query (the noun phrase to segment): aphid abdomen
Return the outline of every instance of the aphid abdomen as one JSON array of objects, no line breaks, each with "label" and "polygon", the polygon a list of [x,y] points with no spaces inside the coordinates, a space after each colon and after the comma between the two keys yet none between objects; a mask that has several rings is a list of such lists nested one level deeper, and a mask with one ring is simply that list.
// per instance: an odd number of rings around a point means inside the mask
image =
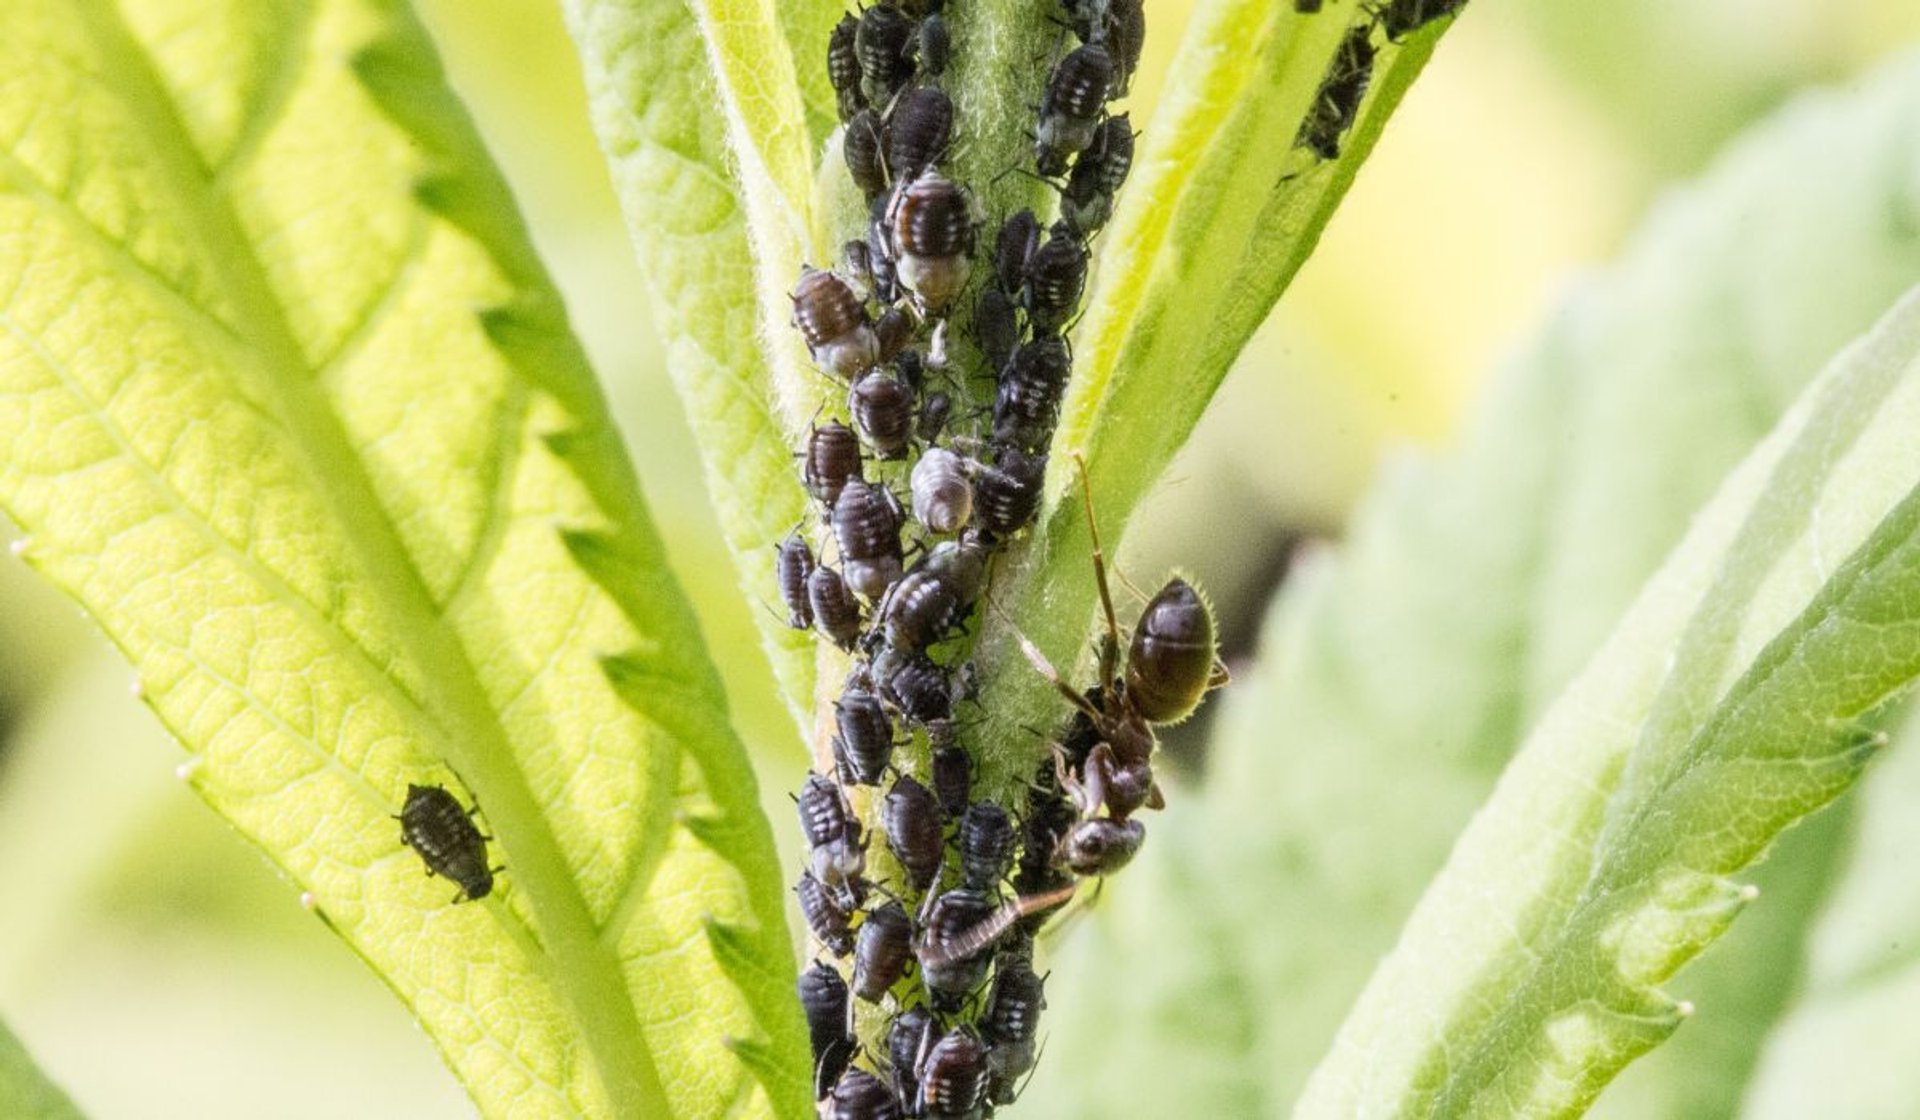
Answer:
[{"label": "aphid abdomen", "polygon": [[1067,54],[1054,68],[1047,84],[1036,133],[1035,153],[1038,172],[1045,176],[1059,176],[1067,171],[1067,160],[1090,145],[1113,84],[1115,62],[1106,49],[1090,42]]},{"label": "aphid abdomen", "polygon": [[810,574],[807,588],[808,598],[815,624],[820,631],[843,650],[851,650],[858,638],[861,620],[861,609],[841,575],[831,567],[819,566]]},{"label": "aphid abdomen", "polygon": [[836,956],[843,957],[852,951],[854,943],[848,915],[813,874],[807,870],[796,884],[795,891],[802,914],[815,938]]},{"label": "aphid abdomen", "polygon": [[929,448],[914,466],[910,476],[911,504],[916,518],[931,531],[942,534],[952,534],[966,525],[972,510],[972,489],[963,460],[949,449]]},{"label": "aphid abdomen", "polygon": [[941,1037],[928,1052],[919,1070],[921,1104],[930,1120],[956,1120],[967,1117],[977,1117],[985,1097],[987,1077],[987,1048],[971,1028],[962,1026]]},{"label": "aphid abdomen", "polygon": [[788,626],[794,629],[809,629],[813,623],[813,614],[809,600],[807,584],[815,566],[813,553],[805,541],[796,534],[790,536],[778,546],[776,554],[776,578],[781,598],[788,611]]},{"label": "aphid abdomen", "polygon": [[912,391],[898,378],[874,371],[859,379],[849,390],[848,406],[859,428],[879,459],[896,459],[905,457],[913,432],[916,404]]},{"label": "aphid abdomen", "polygon": [[866,320],[864,308],[849,284],[833,273],[809,268],[803,274],[793,294],[794,319],[816,363],[843,377],[850,377],[878,361],[878,342]]},{"label": "aphid abdomen", "polygon": [[902,979],[911,958],[912,924],[904,908],[897,901],[888,903],[869,914],[859,931],[854,956],[853,995],[867,1002],[878,1004],[888,991]]},{"label": "aphid abdomen", "polygon": [[902,775],[896,780],[884,799],[882,810],[882,825],[886,833],[889,849],[906,873],[909,885],[916,893],[926,890],[940,869],[944,856],[941,807],[926,787],[910,776]]},{"label": "aphid abdomen", "polygon": [[852,1058],[856,1042],[848,1028],[849,991],[838,971],[825,963],[817,963],[800,974],[797,984],[797,992],[808,1026],[814,1062],[816,1099],[826,1096]]},{"label": "aphid abdomen", "polygon": [[402,828],[401,841],[419,855],[431,875],[440,875],[459,885],[465,900],[485,898],[493,888],[493,874],[487,857],[486,839],[458,800],[442,786],[410,784],[400,817]]},{"label": "aphid abdomen", "polygon": [[1048,239],[1035,253],[1029,262],[1024,299],[1035,332],[1058,332],[1077,309],[1087,276],[1088,260],[1086,249],[1069,223],[1058,223],[1050,230]]},{"label": "aphid abdomen", "polygon": [[969,805],[961,821],[959,836],[964,887],[989,895],[997,894],[1014,858],[1015,833],[1013,824],[1005,809],[989,800]]},{"label": "aphid abdomen", "polygon": [[972,213],[964,191],[950,181],[930,171],[899,187],[889,208],[888,225],[894,243],[898,281],[914,295],[923,308],[934,315],[944,310],[962,289],[969,273],[973,238]]},{"label": "aphid abdomen", "polygon": [[843,123],[865,106],[865,99],[860,88],[862,74],[856,50],[858,18],[849,14],[843,16],[830,34],[827,55],[827,65],[829,80],[836,93],[838,114]]},{"label": "aphid abdomen", "polygon": [[888,169],[895,182],[912,182],[944,156],[952,139],[953,105],[945,93],[929,86],[906,91],[896,102],[889,113],[887,124]]},{"label": "aphid abdomen", "polygon": [[848,1067],[833,1086],[827,1110],[823,1115],[828,1120],[899,1120],[904,1115],[894,1090],[872,1074],[857,1067]]},{"label": "aphid abdomen", "polygon": [[835,710],[844,781],[858,785],[877,785],[890,762],[895,744],[892,724],[879,699],[865,689],[847,688],[835,703]]}]

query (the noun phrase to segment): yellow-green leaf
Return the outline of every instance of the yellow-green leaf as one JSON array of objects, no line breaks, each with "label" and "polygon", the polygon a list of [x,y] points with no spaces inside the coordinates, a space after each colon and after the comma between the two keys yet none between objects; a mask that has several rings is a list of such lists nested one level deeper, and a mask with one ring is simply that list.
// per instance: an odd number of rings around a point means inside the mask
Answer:
[{"label": "yellow-green leaf", "polygon": [[[782,323],[762,320],[762,277],[780,300],[798,269],[799,239],[785,235],[777,247],[760,243],[776,260],[757,260],[749,230],[749,206],[729,161],[723,105],[707,68],[707,49],[692,11],[684,3],[638,3],[631,0],[568,0],[565,13],[582,62],[593,120],[635,249],[648,279],[655,326],[667,347],[667,365],[699,443],[708,489],[748,601],[765,602],[775,589],[772,547],[808,515],[790,450],[816,405],[807,403],[825,384],[802,370],[798,335]],[[790,630],[781,615],[757,610],[754,616],[790,715],[803,739],[813,727],[814,645],[810,633]],[[804,191],[796,199],[767,203],[762,210],[777,231],[787,228],[779,215],[810,204]],[[795,134],[797,115],[787,124],[778,165],[784,167],[807,151]],[[747,42],[772,53],[773,31],[765,28]],[[770,95],[767,106],[798,108]],[[778,260],[790,263],[792,271],[780,277]]]},{"label": "yellow-green leaf", "polygon": [[[803,1096],[803,1062],[742,1064],[729,1044],[763,1042],[782,1057],[799,1052],[777,865],[725,702],[582,355],[507,197],[410,14],[388,0],[325,0],[283,7],[242,0],[15,0],[0,48],[0,502],[28,533],[27,559],[83,602],[139,669],[146,699],[190,751],[194,788],[284,868],[327,922],[409,1003],[485,1113],[664,1117],[787,1107]],[[429,878],[392,821],[411,782],[442,783],[478,806],[504,871],[486,901],[456,906],[448,882]],[[766,974],[730,971],[708,940],[716,923],[755,943]]]},{"label": "yellow-green leaf", "polygon": [[38,1066],[22,1044],[4,1024],[0,1024],[0,1114],[16,1120],[79,1120],[83,1115]]}]

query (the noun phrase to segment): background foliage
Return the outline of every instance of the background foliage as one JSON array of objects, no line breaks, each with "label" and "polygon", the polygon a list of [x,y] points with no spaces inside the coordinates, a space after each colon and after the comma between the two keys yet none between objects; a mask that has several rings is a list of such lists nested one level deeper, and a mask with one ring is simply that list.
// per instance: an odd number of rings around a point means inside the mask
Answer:
[{"label": "background foliage", "polygon": [[[1328,812],[1312,846],[1234,847],[1231,897],[1256,878],[1275,891],[1257,934],[1274,955],[1247,963],[1184,950],[1207,939],[1208,908],[1167,906],[1168,892],[1193,892],[1196,823],[1266,811],[1181,787],[1143,866],[1114,885],[1102,915],[1067,938],[1057,983],[1082,1006],[1056,1018],[1032,1109],[1066,1115],[1141,1085],[1058,1076],[1069,1063],[1138,1068],[1130,1047],[1183,1074],[1178,1101],[1255,1107],[1288,1097],[1522,729],[1576,666],[1715,480],[1833,348],[1872,319],[1915,272],[1900,200],[1914,196],[1910,102],[1884,89],[1886,128],[1860,127],[1858,148],[1793,151],[1743,174],[1804,186],[1803,203],[1728,231],[1753,257],[1699,256],[1742,284],[1704,306],[1591,294],[1523,357],[1580,398],[1529,396],[1512,374],[1464,435],[1457,420],[1496,355],[1553,304],[1570,267],[1610,258],[1658,185],[1701,169],[1721,141],[1810,82],[1847,78],[1920,30],[1920,17],[1896,0],[1746,4],[1477,0],[1413,92],[1278,318],[1258,338],[1125,550],[1125,567],[1149,574],[1173,559],[1200,569],[1243,657],[1298,538],[1339,535],[1383,448],[1462,447],[1428,482],[1396,479],[1360,520],[1344,571],[1310,578],[1297,601],[1350,649],[1369,703],[1305,705],[1266,693],[1256,672],[1223,723],[1222,752],[1270,745],[1277,720],[1299,720],[1262,782],[1307,813],[1395,790],[1397,813]],[[0,771],[0,871],[13,886],[0,942],[0,1005],[34,1051],[93,1115],[136,1115],[157,1096],[197,1115],[465,1114],[469,1106],[403,1012],[248,850],[171,781],[166,747],[87,627],[16,566],[0,566],[0,685],[8,746]],[[1804,1101],[1842,1086],[1851,1116],[1895,1115],[1912,1063],[1854,1040],[1885,1044],[1912,1001],[1906,956],[1920,895],[1898,874],[1911,819],[1913,751],[1897,751],[1852,808],[1792,834],[1762,878],[1766,900],[1682,987],[1708,1011],[1604,1098],[1618,1115],[1727,1116],[1740,1108],[1740,1069],[1756,1065],[1751,1114],[1805,1115]],[[555,11],[541,4],[423,4],[458,85],[506,167],[615,403],[673,557],[701,611],[777,822],[801,760],[736,591],[659,356],[634,314],[639,290]],[[1707,331],[1672,367],[1601,360],[1559,340],[1614,317],[1625,337],[1691,323]],[[1109,1022],[1131,1022],[1154,1006],[1190,1042],[1176,1060],[1156,1035],[1088,1031],[1096,986],[1123,1000]],[[1435,653],[1431,640],[1467,624],[1501,658],[1475,664]],[[1749,397],[1713,380],[1713,370],[1759,355],[1775,376]],[[1566,447],[1513,445],[1541,416],[1580,418]],[[1342,613],[1334,605],[1392,585],[1421,610]],[[1652,234],[1607,283],[1618,293],[1656,266]],[[1205,768],[1207,731],[1197,726],[1173,746],[1189,775]],[[1252,968],[1263,1005],[1175,997],[1238,987]],[[1171,51],[1180,3],[1153,5],[1158,63]],[[1461,562],[1410,584],[1408,558],[1450,549]],[[1692,375],[1676,408],[1649,405],[1652,391]],[[1151,60],[1133,100],[1150,105],[1158,76]],[[1781,317],[1814,294],[1820,323]],[[1130,984],[1074,983],[1121,967]],[[1652,441],[1685,457],[1629,454]],[[1421,836],[1379,840],[1408,819]],[[1511,519],[1513,537],[1474,531]]]}]

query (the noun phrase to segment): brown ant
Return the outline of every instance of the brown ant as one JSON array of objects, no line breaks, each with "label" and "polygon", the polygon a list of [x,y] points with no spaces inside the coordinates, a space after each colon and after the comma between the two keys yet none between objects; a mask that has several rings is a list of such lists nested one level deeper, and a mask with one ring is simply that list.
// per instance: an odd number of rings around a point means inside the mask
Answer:
[{"label": "brown ant", "polygon": [[1122,644],[1094,514],[1090,482],[1084,460],[1077,457],[1091,540],[1094,571],[1106,623],[1099,651],[1099,685],[1085,694],[1065,681],[1041,652],[1017,628],[1014,633],[1027,659],[1084,718],[1095,740],[1085,757],[1070,768],[1066,752],[1055,743],[1055,766],[1060,788],[1076,805],[1080,820],[1059,842],[1055,859],[1079,875],[1105,875],[1125,864],[1139,848],[1145,830],[1129,817],[1141,808],[1161,809],[1165,802],[1151,769],[1155,726],[1180,722],[1193,712],[1206,692],[1228,682],[1227,670],[1217,659],[1215,623],[1206,601],[1190,583],[1174,576],[1146,602],[1122,659]]}]

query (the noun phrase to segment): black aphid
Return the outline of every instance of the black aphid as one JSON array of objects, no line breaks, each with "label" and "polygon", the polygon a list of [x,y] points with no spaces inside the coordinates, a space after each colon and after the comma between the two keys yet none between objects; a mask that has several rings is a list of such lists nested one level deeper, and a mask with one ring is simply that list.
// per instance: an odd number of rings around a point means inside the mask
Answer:
[{"label": "black aphid", "polygon": [[904,458],[910,445],[918,406],[912,390],[899,379],[875,370],[858,379],[849,389],[848,406],[857,427],[872,447],[877,458],[885,460]]},{"label": "black aphid", "polygon": [[1066,172],[1068,158],[1089,147],[1112,88],[1115,68],[1113,57],[1105,48],[1090,42],[1070,52],[1055,65],[1044,92],[1036,134],[1035,151],[1037,169],[1042,176],[1059,176]]},{"label": "black aphid", "polygon": [[1114,200],[1130,171],[1135,151],[1135,138],[1128,115],[1122,114],[1105,120],[1088,149],[1076,159],[1063,194],[1061,205],[1062,217],[1079,236],[1086,237],[1101,229],[1111,216]]},{"label": "black aphid", "polygon": [[988,1074],[986,1046],[970,1028],[962,1026],[944,1035],[927,1050],[918,1069],[920,1103],[929,1120],[955,1120],[978,1117],[985,1098]]},{"label": "black aphid", "polygon": [[429,876],[438,875],[454,881],[461,889],[454,902],[482,899],[492,892],[495,869],[489,865],[485,836],[473,822],[469,811],[443,786],[410,784],[401,813],[396,818],[402,823],[401,842],[420,855]]},{"label": "black aphid", "polygon": [[974,524],[991,539],[1006,539],[1026,526],[1035,517],[1042,494],[1047,457],[1043,454],[1029,454],[1016,447],[1001,447],[992,465],[984,465],[976,470],[974,478]]},{"label": "black aphid", "polygon": [[815,567],[815,559],[812,551],[804,539],[796,533],[790,535],[776,548],[776,578],[781,598],[788,611],[788,625],[795,629],[809,629],[813,623],[813,614],[808,596],[808,581]]},{"label": "black aphid", "polygon": [[881,809],[881,821],[890,850],[907,875],[910,887],[917,892],[926,890],[939,872],[944,856],[944,842],[940,806],[926,787],[910,776],[902,775],[895,782],[885,797]]},{"label": "black aphid", "polygon": [[1293,7],[1296,12],[1302,14],[1314,14],[1319,12],[1323,5],[1323,0],[1293,0]]},{"label": "black aphid", "polygon": [[831,525],[843,563],[843,577],[854,592],[870,600],[877,599],[902,575],[901,510],[883,486],[870,485],[858,477],[848,480],[835,503],[831,515]]},{"label": "black aphid", "polygon": [[1060,844],[1079,819],[1076,808],[1061,790],[1051,759],[1040,764],[1030,786],[1020,824],[1021,844],[1013,878],[1013,889],[1019,896],[1039,895],[1058,890],[1071,884],[1071,876],[1063,872],[1056,858]]},{"label": "black aphid", "polygon": [[1121,97],[1129,92],[1132,77],[1137,68],[1144,47],[1145,29],[1144,0],[1110,0],[1107,14],[1105,43],[1114,60],[1114,75],[1112,96]]},{"label": "black aphid", "polygon": [[1071,358],[1063,336],[1042,334],[1020,347],[1000,375],[993,411],[993,441],[996,446],[1034,454],[1043,451],[1051,441],[1061,402],[1071,371]]},{"label": "black aphid", "polygon": [[844,377],[849,377],[873,365],[878,359],[878,344],[868,323],[860,299],[846,281],[831,272],[808,268],[803,273],[792,296],[794,324],[799,328],[815,361],[822,366]]},{"label": "black aphid", "polygon": [[890,901],[869,914],[859,931],[855,952],[852,990],[855,996],[869,1003],[878,1003],[903,976],[912,957],[912,923],[905,910],[898,901]]},{"label": "black aphid", "polygon": [[996,237],[993,260],[997,285],[1010,296],[1020,292],[1025,283],[1027,264],[1039,243],[1042,228],[1032,209],[1024,209],[1007,218]]},{"label": "black aphid", "polygon": [[981,936],[976,932],[987,927],[996,914],[995,904],[985,893],[956,888],[939,895],[932,903],[914,946],[925,983],[937,1010],[954,1008],[983,984],[992,959],[988,952],[996,938]]},{"label": "black aphid", "polygon": [[849,915],[811,872],[804,872],[794,888],[801,912],[815,938],[836,956],[844,957],[852,951],[854,944]]},{"label": "black aphid", "polygon": [[831,510],[849,479],[863,477],[863,460],[859,441],[853,430],[835,419],[811,431],[803,456],[803,481],[810,494]]},{"label": "black aphid", "polygon": [[894,745],[894,728],[878,697],[863,688],[848,687],[834,704],[838,734],[834,742],[835,755],[841,767],[841,780],[848,785],[878,785],[891,761]]},{"label": "black aphid", "polygon": [[874,330],[879,346],[879,360],[882,364],[891,363],[903,358],[908,352],[905,348],[911,342],[915,327],[910,314],[898,307],[887,307],[875,321]]},{"label": "black aphid", "polygon": [[887,220],[899,283],[912,293],[924,311],[937,314],[945,309],[964,286],[970,267],[968,257],[973,248],[974,230],[970,206],[965,192],[951,181],[930,171],[897,189],[889,206]]},{"label": "black aphid", "polygon": [[900,1120],[903,1114],[894,1090],[872,1074],[856,1066],[847,1069],[832,1088],[830,1101],[823,1115],[827,1120]]},{"label": "black aphid", "polygon": [[818,962],[800,974],[797,984],[797,992],[808,1026],[813,1056],[815,1077],[814,1086],[815,1100],[825,1097],[847,1067],[855,1051],[855,1040],[849,1029],[849,989],[839,973],[830,965]]},{"label": "black aphid", "polygon": [[918,1069],[920,1056],[932,1047],[929,1034],[937,1040],[938,1028],[926,1007],[917,1005],[899,1013],[890,1025],[887,1040],[889,1065],[900,1098],[913,1115],[919,1115],[918,1100]]},{"label": "black aphid", "polygon": [[807,586],[808,600],[817,629],[843,650],[851,650],[859,636],[861,621],[861,608],[839,573],[830,567],[818,566],[810,575]]},{"label": "black aphid", "polygon": [[1055,224],[1049,232],[1049,236],[1029,260],[1023,301],[1036,333],[1058,331],[1077,310],[1087,276],[1088,255],[1083,242],[1070,223],[1064,221]]},{"label": "black aphid", "polygon": [[[956,818],[963,814],[970,798],[973,766],[971,756],[947,735],[946,740],[935,745],[931,757],[930,775],[933,791],[945,814]],[[1051,857],[1051,842],[1045,858]],[[930,739],[937,738],[930,733]]]},{"label": "black aphid", "polygon": [[931,445],[939,439],[951,416],[953,405],[952,397],[946,391],[936,391],[923,396],[915,429],[916,436],[922,443]]},{"label": "black aphid", "polygon": [[948,720],[952,713],[952,687],[949,673],[923,653],[886,647],[876,654],[872,663],[873,678],[882,699],[900,711],[910,724],[921,725]]},{"label": "black aphid", "polygon": [[861,69],[856,51],[857,17],[847,13],[831,31],[828,43],[827,66],[830,82],[836,93],[838,113],[843,123],[865,106],[865,98],[860,89]]},{"label": "black aphid", "polygon": [[1039,1018],[1045,1006],[1044,981],[1032,968],[1030,941],[1004,947],[996,959],[993,981],[980,1028],[984,1041],[990,1046],[988,1100],[997,1107],[1013,1102],[1021,1080],[1032,1068],[1036,1060]]},{"label": "black aphid", "polygon": [[1381,22],[1389,39],[1396,42],[1428,24],[1457,13],[1465,7],[1467,0],[1388,0],[1381,12]]},{"label": "black aphid", "polygon": [[918,70],[925,77],[937,77],[945,72],[950,59],[951,37],[947,23],[939,12],[933,12],[922,19],[918,32]]},{"label": "black aphid", "polygon": [[887,191],[888,181],[882,123],[878,115],[872,108],[859,110],[846,124],[842,139],[842,153],[852,179],[871,205]]},{"label": "black aphid", "polygon": [[863,76],[861,88],[869,103],[879,105],[889,102],[912,76],[915,67],[910,53],[915,30],[914,22],[902,12],[888,5],[876,5],[861,13],[856,34],[856,52]]},{"label": "black aphid", "polygon": [[1337,159],[1344,137],[1352,127],[1371,81],[1375,52],[1371,39],[1371,24],[1362,23],[1350,29],[1338,49],[1296,138],[1296,145],[1308,148],[1323,159]]},{"label": "black aphid", "polygon": [[914,465],[910,477],[911,507],[916,518],[931,531],[940,534],[952,534],[965,526],[972,513],[972,489],[965,461],[949,449],[934,447],[927,450]]},{"label": "black aphid", "polygon": [[942,541],[891,589],[877,611],[887,641],[894,649],[904,652],[921,650],[946,638],[961,625],[974,607],[985,580],[988,550],[982,543],[964,538],[958,541]]},{"label": "black aphid", "polygon": [[864,894],[865,846],[859,821],[853,817],[842,790],[833,780],[818,774],[809,774],[796,800],[803,835],[808,843],[812,873],[841,909],[849,911],[858,906]]},{"label": "black aphid", "polygon": [[1022,338],[1014,298],[996,286],[984,286],[976,299],[973,324],[975,340],[990,369],[997,371],[1006,365]]},{"label": "black aphid", "polygon": [[968,806],[961,820],[959,835],[963,884],[968,889],[991,895],[997,893],[1011,866],[1015,852],[1015,832],[1013,822],[1004,808],[992,801],[980,801]]},{"label": "black aphid", "polygon": [[952,103],[945,92],[929,87],[920,87],[903,92],[889,111],[886,124],[887,137],[888,169],[895,182],[911,182],[944,157],[951,141],[954,111]]}]

